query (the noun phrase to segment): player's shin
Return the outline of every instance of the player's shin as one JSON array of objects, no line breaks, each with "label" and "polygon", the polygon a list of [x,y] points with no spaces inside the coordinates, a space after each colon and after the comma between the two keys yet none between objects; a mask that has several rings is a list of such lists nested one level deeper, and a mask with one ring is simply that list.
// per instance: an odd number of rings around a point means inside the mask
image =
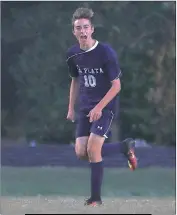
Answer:
[{"label": "player's shin", "polygon": [[120,142],[114,143],[104,143],[102,147],[102,157],[103,157],[115,154],[121,153],[125,155],[126,157],[128,152],[131,148],[134,148],[135,142],[132,138],[128,138]]},{"label": "player's shin", "polygon": [[90,162],[91,174],[91,201],[94,201],[99,202],[101,199],[101,191],[103,176],[103,163],[101,153],[101,149],[105,139],[102,137],[98,135],[91,133],[90,137],[89,138],[87,150]]},{"label": "player's shin", "polygon": [[92,162],[90,163],[91,169],[91,197],[92,201],[100,201],[101,199],[101,189],[103,177],[103,161],[99,161],[101,162],[95,162],[97,163]]},{"label": "player's shin", "polygon": [[115,154],[122,153],[123,149],[122,143],[120,142],[116,143],[104,143],[102,147],[102,151],[101,154],[102,152],[102,157],[104,157]]}]

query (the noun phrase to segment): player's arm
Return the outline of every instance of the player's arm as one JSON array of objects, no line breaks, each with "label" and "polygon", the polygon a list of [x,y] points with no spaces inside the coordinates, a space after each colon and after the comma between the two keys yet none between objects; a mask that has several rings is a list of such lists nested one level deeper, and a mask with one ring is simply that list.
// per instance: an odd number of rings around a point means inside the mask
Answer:
[{"label": "player's arm", "polygon": [[105,66],[104,64],[104,69],[107,74],[109,80],[112,84],[111,88],[109,90],[106,94],[98,104],[97,106],[102,110],[106,107],[109,102],[119,93],[121,89],[121,85],[120,78],[122,74],[121,73],[120,66],[119,68],[118,58],[116,53],[112,48],[108,48],[107,50],[106,48],[106,54],[105,52],[106,59]]},{"label": "player's arm", "polygon": [[71,82],[70,86],[69,99],[68,111],[67,118],[68,119],[72,121],[76,120],[75,119],[75,106],[76,100],[78,93],[79,84],[78,77],[79,75],[76,67],[71,57],[67,62],[69,70],[69,74],[72,79]]},{"label": "player's arm", "polygon": [[90,111],[88,115],[90,118],[90,122],[97,120],[101,117],[102,113],[102,111],[113,98],[120,92],[121,88],[121,84],[120,80],[121,74],[121,70],[120,70],[118,62],[116,53],[111,49],[107,49],[105,54],[106,56],[106,61],[104,66],[104,70],[107,74],[109,80],[112,84],[110,89],[109,90],[99,103]]},{"label": "player's arm", "polygon": [[113,49],[109,47],[110,48],[104,49],[106,50],[105,55],[105,63],[104,67],[105,71],[107,74],[109,80],[112,84],[111,88],[109,90],[106,94],[98,104],[97,106],[102,110],[103,110],[110,101],[120,92],[121,88],[121,81],[120,83],[121,72],[118,61],[118,58],[116,53]]},{"label": "player's arm", "polygon": [[114,97],[120,92],[121,88],[121,83],[119,78],[117,79],[113,79],[115,80],[111,81],[112,85],[108,92],[106,94],[102,99],[97,105],[99,108],[99,109],[103,110]]},{"label": "player's arm", "polygon": [[78,90],[79,86],[78,79],[77,77],[72,77],[70,88],[69,101],[69,103],[68,110],[72,110],[73,111],[75,106],[77,95],[78,97]]},{"label": "player's arm", "polygon": [[112,82],[111,80],[112,84],[112,85],[108,92],[106,94],[98,104],[91,110],[87,116],[90,117],[90,120],[88,121],[92,122],[97,120],[101,117],[102,113],[102,111],[111,100],[120,92],[121,88],[121,85],[119,77],[118,79],[114,79]]}]

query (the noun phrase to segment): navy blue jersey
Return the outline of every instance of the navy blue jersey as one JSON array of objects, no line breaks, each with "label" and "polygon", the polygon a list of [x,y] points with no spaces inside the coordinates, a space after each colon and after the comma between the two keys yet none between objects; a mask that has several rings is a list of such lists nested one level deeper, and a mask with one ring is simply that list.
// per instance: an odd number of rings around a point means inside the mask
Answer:
[{"label": "navy blue jersey", "polygon": [[[120,78],[121,74],[120,67],[119,68],[118,58],[116,53],[109,45],[96,41],[95,45],[90,49],[86,51],[81,50],[78,43],[70,48],[67,53],[67,62],[69,69],[69,75],[72,77],[79,77],[79,109],[82,111],[89,111],[96,106],[109,90],[112,86],[111,81]],[[104,108],[110,110],[114,112],[115,110],[115,101],[116,97]]]}]

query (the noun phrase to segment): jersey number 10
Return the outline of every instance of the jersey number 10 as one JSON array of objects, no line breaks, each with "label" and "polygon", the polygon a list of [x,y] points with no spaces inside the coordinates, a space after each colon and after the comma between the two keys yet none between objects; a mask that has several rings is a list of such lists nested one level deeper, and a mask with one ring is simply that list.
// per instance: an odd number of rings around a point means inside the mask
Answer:
[{"label": "jersey number 10", "polygon": [[89,76],[85,75],[84,74],[85,86],[86,87],[95,87],[96,85],[96,78],[92,75],[87,75]]}]

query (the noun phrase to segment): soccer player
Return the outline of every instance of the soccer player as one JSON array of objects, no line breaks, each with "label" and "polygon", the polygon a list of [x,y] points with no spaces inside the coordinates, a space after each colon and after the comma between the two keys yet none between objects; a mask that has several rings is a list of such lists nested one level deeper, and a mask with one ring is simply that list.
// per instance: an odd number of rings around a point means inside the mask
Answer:
[{"label": "soccer player", "polygon": [[[86,8],[79,8],[74,12],[72,20],[73,33],[78,41],[78,43],[70,48],[67,53],[67,62],[69,69],[69,73],[72,79],[70,89],[69,104],[67,118],[73,122],[76,120],[76,138],[75,151],[77,156],[81,159],[89,159],[91,170],[91,197],[85,201],[85,205],[99,205],[102,203],[101,196],[101,189],[103,174],[103,162],[102,157],[115,153],[123,153],[127,158],[130,169],[134,170],[137,166],[137,160],[133,149],[134,141],[133,139],[129,138],[120,143],[111,144],[107,143],[104,143],[110,130],[115,111],[115,107],[116,95],[121,91],[121,85],[120,81],[121,73],[116,53],[109,45],[99,42],[91,37],[94,31],[93,20],[93,10]],[[77,98],[79,106],[77,119],[75,112],[75,105]]]}]

